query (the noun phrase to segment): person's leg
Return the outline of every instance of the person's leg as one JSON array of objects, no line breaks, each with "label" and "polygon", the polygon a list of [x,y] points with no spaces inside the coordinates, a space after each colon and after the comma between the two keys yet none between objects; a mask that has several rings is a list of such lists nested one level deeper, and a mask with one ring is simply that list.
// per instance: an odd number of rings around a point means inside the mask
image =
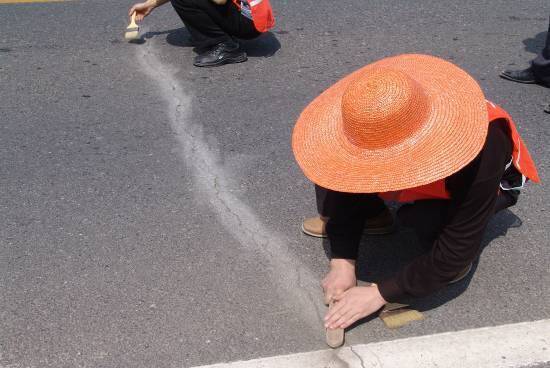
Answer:
[{"label": "person's leg", "polygon": [[379,214],[386,208],[384,201],[374,194],[362,194],[338,192],[327,189],[315,184],[316,201],[318,212],[323,217],[329,217],[339,216],[342,211],[342,207],[352,207],[364,214],[365,218],[370,218]]},{"label": "person's leg", "polygon": [[[434,242],[439,235],[443,228],[448,209],[449,202],[444,200],[423,200],[417,201],[412,204],[405,204],[398,210],[397,215],[400,222],[403,226],[413,228],[426,251],[430,251]],[[516,204],[519,194],[519,190],[510,190],[508,191],[500,191],[495,204],[494,210],[494,214],[499,212]],[[472,267],[471,263],[457,275],[449,284],[458,282],[468,275]]]},{"label": "person's leg", "polygon": [[535,59],[531,61],[531,65],[529,68],[518,70],[505,70],[499,75],[505,79],[520,83],[534,84],[538,84],[550,87],[550,22],[549,24],[549,31],[547,35],[545,48],[541,52]]},{"label": "person's leg", "polygon": [[[337,207],[341,205],[342,200],[341,197],[346,193],[340,193],[328,190],[315,184],[316,202],[319,216],[305,219],[302,224],[302,231],[308,235],[321,238],[326,237],[326,224],[330,217],[329,213],[337,211]],[[377,195],[369,194],[347,194],[347,196],[352,196],[355,198],[368,198],[367,203],[367,207],[363,210],[366,217],[364,224],[366,233],[372,235],[377,235],[388,234],[394,230],[394,221],[391,213],[384,203]]]},{"label": "person's leg", "polygon": [[356,258],[359,245],[367,219],[374,217],[378,215],[387,209],[383,201],[375,194],[364,194],[346,193],[327,190],[321,207],[321,213],[328,218],[326,230],[330,243],[332,256],[340,258]]},{"label": "person's leg", "polygon": [[253,38],[258,36],[259,34],[255,29],[251,20],[241,15],[237,8],[230,0],[224,5],[219,5],[215,4],[210,0],[171,0],[172,5],[188,29],[197,45],[198,48],[207,48],[224,42],[228,42],[232,41],[232,37],[245,38]]},{"label": "person's leg", "polygon": [[550,87],[550,21],[549,23],[549,27],[546,39],[546,43],[544,48],[541,52],[532,62],[531,67],[533,71],[534,76],[538,83],[544,84]]},{"label": "person's leg", "polygon": [[[433,242],[434,242],[444,226],[444,219],[446,218],[449,202],[445,200],[421,200],[413,203],[401,206],[397,212],[397,217],[402,226],[414,229],[419,239],[424,242],[424,246],[431,248]],[[499,212],[516,204],[520,193],[518,190],[510,190],[508,191],[500,191],[495,204],[494,210],[494,214]]]},{"label": "person's leg", "polygon": [[[210,14],[220,11],[213,2],[210,6],[199,7],[195,0],[171,0],[171,3],[174,9],[187,28],[197,48],[206,48],[231,39],[230,36],[220,28],[222,27],[215,23]],[[204,8],[208,8],[209,12],[205,11]]]}]

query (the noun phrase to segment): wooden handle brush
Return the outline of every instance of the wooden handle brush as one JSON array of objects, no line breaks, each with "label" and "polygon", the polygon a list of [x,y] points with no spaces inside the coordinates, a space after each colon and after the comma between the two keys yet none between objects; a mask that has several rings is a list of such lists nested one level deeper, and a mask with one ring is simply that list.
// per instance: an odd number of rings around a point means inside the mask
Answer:
[{"label": "wooden handle brush", "polygon": [[131,21],[127,28],[124,36],[126,40],[130,41],[133,40],[137,39],[139,36],[139,27],[136,22],[136,12],[133,12],[131,16]]}]

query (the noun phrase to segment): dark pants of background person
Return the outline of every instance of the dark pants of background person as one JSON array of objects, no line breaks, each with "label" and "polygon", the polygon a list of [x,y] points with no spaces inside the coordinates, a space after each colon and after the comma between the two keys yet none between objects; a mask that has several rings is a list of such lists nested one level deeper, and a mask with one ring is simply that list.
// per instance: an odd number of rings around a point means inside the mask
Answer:
[{"label": "dark pants of background person", "polygon": [[230,0],[224,5],[217,5],[210,0],[171,0],[172,5],[190,33],[195,46],[199,49],[205,49],[223,42],[231,40],[234,37],[244,39],[251,39],[256,37],[260,34],[254,27],[253,21],[242,15],[235,5]]},{"label": "dark pants of background person", "polygon": [[[384,210],[386,206],[383,200],[375,194],[355,194],[339,192],[328,190],[316,185],[315,188],[318,212],[321,216],[328,217],[335,220],[339,223],[362,221],[377,216]],[[397,212],[397,218],[402,226],[414,229],[418,237],[427,247],[431,246],[445,225],[443,222],[449,205],[449,200],[419,200],[414,202],[402,205]],[[497,198],[494,214],[515,204],[519,195],[517,191],[511,192],[502,192]]]},{"label": "dark pants of background person", "polygon": [[534,74],[537,81],[542,83],[550,87],[550,21],[549,23],[549,28],[544,49],[542,51],[532,62],[532,69]]}]

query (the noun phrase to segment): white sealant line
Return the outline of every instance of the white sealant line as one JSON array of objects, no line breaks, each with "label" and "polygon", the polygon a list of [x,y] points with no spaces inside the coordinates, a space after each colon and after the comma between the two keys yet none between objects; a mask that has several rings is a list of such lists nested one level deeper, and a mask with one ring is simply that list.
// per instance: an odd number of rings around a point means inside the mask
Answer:
[{"label": "white sealant line", "polygon": [[220,164],[221,158],[213,136],[205,139],[201,125],[192,123],[191,116],[191,96],[178,82],[176,75],[177,70],[163,63],[158,57],[152,40],[148,40],[147,44],[137,48],[137,58],[144,73],[156,82],[165,101],[170,122],[179,144],[179,152],[186,165],[193,169],[194,179],[199,195],[203,195],[205,201],[209,203],[226,230],[247,250],[259,254],[269,269],[272,279],[272,283],[281,297],[281,303],[287,306],[297,313],[302,313],[301,317],[314,330],[323,331],[322,321],[323,309],[319,282],[312,272],[301,264],[288,248],[282,238],[266,227],[256,215],[253,210],[232,193],[231,178]]},{"label": "white sealant line", "polygon": [[512,368],[543,364],[550,362],[550,319],[541,321],[529,322],[423,336],[384,342],[346,347],[336,350],[326,350],[260,359],[243,362],[226,363],[204,366],[195,368],[307,368],[311,367],[390,368]]}]

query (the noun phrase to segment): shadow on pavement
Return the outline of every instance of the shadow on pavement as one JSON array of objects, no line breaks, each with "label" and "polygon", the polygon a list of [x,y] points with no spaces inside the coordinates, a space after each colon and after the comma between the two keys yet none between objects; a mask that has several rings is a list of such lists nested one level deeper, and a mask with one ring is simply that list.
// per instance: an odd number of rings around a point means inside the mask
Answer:
[{"label": "shadow on pavement", "polygon": [[[257,38],[252,40],[239,40],[243,49],[249,57],[272,57],[281,47],[280,42],[272,32],[266,32]],[[194,47],[190,34],[184,26],[180,28],[162,31],[150,31],[143,34],[141,38],[133,42],[140,44],[145,43],[147,39],[159,36],[166,35],[166,42],[172,46],[183,47]]]},{"label": "shadow on pavement", "polygon": [[523,42],[525,51],[527,51],[534,54],[538,54],[544,47],[547,35],[547,32],[540,32],[532,38],[528,38],[522,41]]},{"label": "shadow on pavement", "polygon": [[266,32],[257,38],[253,40],[245,40],[241,41],[242,47],[249,57],[270,57],[274,55],[281,47],[280,42],[272,32]]}]

